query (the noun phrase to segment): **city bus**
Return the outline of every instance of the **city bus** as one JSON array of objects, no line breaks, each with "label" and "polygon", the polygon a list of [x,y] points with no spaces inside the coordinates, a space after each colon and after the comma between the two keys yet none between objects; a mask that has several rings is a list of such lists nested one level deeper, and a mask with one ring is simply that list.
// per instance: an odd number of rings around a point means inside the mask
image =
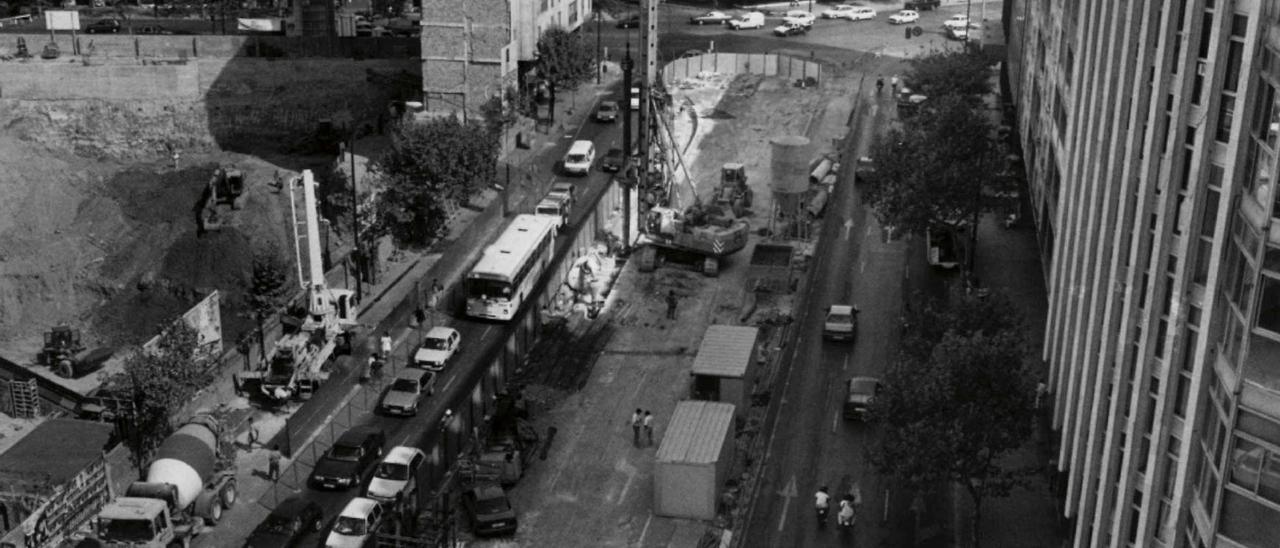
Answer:
[{"label": "city bus", "polygon": [[538,280],[550,263],[554,251],[555,219],[546,216],[522,214],[515,217],[498,239],[484,250],[480,258],[468,273],[465,282],[466,300],[466,314],[472,318],[509,321],[533,290]]}]

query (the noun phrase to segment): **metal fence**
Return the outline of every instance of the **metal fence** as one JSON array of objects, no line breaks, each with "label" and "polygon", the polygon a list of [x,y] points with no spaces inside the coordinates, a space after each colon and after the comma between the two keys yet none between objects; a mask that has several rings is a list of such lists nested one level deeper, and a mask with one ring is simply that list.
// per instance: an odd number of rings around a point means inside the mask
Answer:
[{"label": "metal fence", "polygon": [[695,78],[704,73],[729,74],[748,73],[782,77],[789,80],[811,78],[820,83],[822,78],[822,68],[820,63],[784,55],[776,54],[709,53],[675,60],[665,66],[663,72],[664,82],[669,88],[676,85],[681,81]]}]

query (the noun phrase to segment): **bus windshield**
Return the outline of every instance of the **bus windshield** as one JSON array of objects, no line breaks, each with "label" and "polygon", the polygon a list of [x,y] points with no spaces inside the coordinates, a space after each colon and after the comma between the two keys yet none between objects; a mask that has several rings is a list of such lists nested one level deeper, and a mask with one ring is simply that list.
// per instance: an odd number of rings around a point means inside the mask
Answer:
[{"label": "bus windshield", "polygon": [[512,293],[510,284],[503,282],[494,280],[474,279],[468,279],[468,291],[469,297],[476,298],[496,298],[509,299]]}]

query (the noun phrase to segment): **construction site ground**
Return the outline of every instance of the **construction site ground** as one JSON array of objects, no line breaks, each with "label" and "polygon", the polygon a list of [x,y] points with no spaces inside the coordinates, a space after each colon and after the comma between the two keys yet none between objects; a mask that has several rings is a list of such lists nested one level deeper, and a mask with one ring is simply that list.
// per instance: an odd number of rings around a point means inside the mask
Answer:
[{"label": "construction site ground", "polygon": [[[844,136],[852,103],[850,95],[862,73],[849,72],[832,74],[817,88],[798,88],[781,79],[750,74],[734,75],[705,74],[672,87],[676,115],[671,131],[678,146],[687,146],[684,160],[704,200],[716,185],[723,162],[743,162],[754,194],[751,243],[724,262],[718,278],[705,277],[693,268],[667,266],[649,274],[637,272],[634,260],[626,263],[609,295],[602,318],[590,321],[581,313],[570,319],[554,351],[535,352],[517,378],[541,432],[552,426],[558,431],[546,459],[515,487],[511,497],[520,514],[520,529],[512,540],[475,540],[476,546],[698,546],[701,539],[723,534],[715,523],[658,517],[652,513],[653,469],[656,450],[677,402],[689,398],[690,368],[706,328],[712,324],[759,325],[768,365],[765,376],[776,370],[775,344],[781,339],[791,304],[790,294],[754,299],[746,289],[747,263],[772,207],[769,139],[786,135],[806,135],[815,143],[814,155],[835,151],[831,139]],[[637,407],[654,412],[654,444],[633,445],[629,418]],[[748,459],[754,435],[740,437],[735,459]],[[677,318],[667,319],[665,297],[670,290],[678,296]],[[758,430],[764,407],[754,407],[748,414],[747,432]],[[810,248],[804,241],[788,241],[802,250]],[[740,474],[745,468],[740,461],[731,469]],[[586,368],[568,376],[564,368]],[[680,198],[688,205],[688,191]]]}]

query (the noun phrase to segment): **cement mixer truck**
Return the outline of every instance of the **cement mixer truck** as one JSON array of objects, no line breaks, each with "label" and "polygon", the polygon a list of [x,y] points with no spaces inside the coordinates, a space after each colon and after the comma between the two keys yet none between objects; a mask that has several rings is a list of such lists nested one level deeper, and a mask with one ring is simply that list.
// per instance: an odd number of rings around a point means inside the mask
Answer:
[{"label": "cement mixer truck", "polygon": [[221,435],[221,420],[210,414],[200,414],[163,441],[147,470],[145,481],[134,482],[126,491],[125,495],[109,503],[100,510],[94,525],[96,541],[103,547],[162,548],[173,546],[188,547],[194,537],[218,522],[224,509],[230,508],[237,498],[235,475],[232,452],[221,447],[228,442]]}]

